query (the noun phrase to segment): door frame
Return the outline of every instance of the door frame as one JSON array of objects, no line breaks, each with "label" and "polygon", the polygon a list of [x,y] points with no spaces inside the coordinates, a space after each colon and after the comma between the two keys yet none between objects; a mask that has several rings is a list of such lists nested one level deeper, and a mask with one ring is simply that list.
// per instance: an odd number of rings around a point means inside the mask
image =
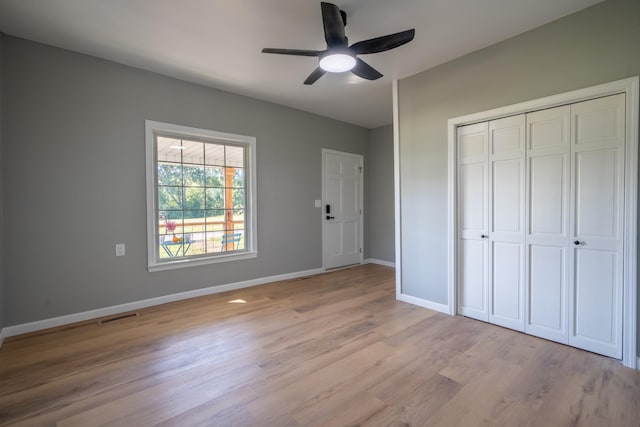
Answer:
[{"label": "door frame", "polygon": [[[363,242],[364,222],[364,200],[363,196],[364,192],[364,155],[323,148],[321,150],[321,202],[321,214],[322,234],[321,238],[322,242],[322,268],[327,272],[325,256],[325,241],[326,223],[324,207],[326,203],[325,198],[325,154],[332,154],[342,156],[350,157],[358,159],[359,164],[361,168],[361,172],[359,178],[359,194],[358,201],[361,213],[359,223],[359,238],[360,254],[359,261],[361,265],[364,260],[364,246]],[[342,267],[340,267],[330,269],[333,271]]]},{"label": "door frame", "polygon": [[448,120],[448,240],[448,284],[448,294],[447,313],[454,316],[457,312],[457,212],[457,164],[456,133],[457,127],[506,117],[621,93],[626,93],[626,117],[625,168],[623,243],[624,252],[623,269],[623,301],[622,362],[626,367],[637,368],[639,364],[637,352],[637,300],[638,296],[637,269],[637,242],[638,166],[639,76],[625,79],[538,99],[454,118]]}]

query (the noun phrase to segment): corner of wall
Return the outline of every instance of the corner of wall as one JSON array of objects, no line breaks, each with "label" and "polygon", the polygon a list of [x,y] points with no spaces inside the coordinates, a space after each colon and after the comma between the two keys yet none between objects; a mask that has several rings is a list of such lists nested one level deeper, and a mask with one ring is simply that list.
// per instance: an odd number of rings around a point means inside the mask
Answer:
[{"label": "corner of wall", "polygon": [[365,177],[366,183],[369,187],[367,191],[368,201],[366,207],[368,214],[369,237],[368,252],[365,254],[365,258],[377,259],[391,264],[395,264],[394,185],[393,125],[387,125],[369,130],[367,155],[368,173]]},{"label": "corner of wall", "polygon": [[4,35],[0,31],[0,346],[1,348],[4,337],[4,307],[5,303],[4,292],[5,285],[4,264],[4,252],[3,247],[4,237],[3,228],[4,230],[3,209],[3,186],[2,147],[2,137],[3,133],[2,126],[3,111],[2,107],[3,93],[2,89],[3,87],[3,55],[2,44]]},{"label": "corner of wall", "polygon": [[371,254],[371,242],[372,238],[371,229],[371,217],[372,213],[371,208],[371,177],[373,172],[371,158],[371,145],[372,131],[370,128],[367,132],[367,141],[364,152],[364,190],[363,188],[364,196],[364,218],[363,216],[364,239],[363,258],[368,259]]}]

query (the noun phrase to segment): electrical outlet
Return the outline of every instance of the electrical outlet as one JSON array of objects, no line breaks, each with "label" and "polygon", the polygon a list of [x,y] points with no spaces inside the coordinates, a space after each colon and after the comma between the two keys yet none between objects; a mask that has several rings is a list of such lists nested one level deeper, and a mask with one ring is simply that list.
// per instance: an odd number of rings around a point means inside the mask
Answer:
[{"label": "electrical outlet", "polygon": [[116,256],[125,256],[125,244],[123,243],[118,243],[120,244],[116,244],[115,250],[116,252]]},{"label": "electrical outlet", "polygon": [[316,208],[320,208],[322,204],[321,205],[321,200],[315,200],[315,206]]}]

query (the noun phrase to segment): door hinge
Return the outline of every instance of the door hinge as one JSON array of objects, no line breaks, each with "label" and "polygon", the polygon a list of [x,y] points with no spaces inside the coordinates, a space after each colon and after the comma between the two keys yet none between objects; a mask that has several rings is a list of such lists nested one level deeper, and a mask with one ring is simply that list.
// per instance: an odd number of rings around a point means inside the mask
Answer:
[{"label": "door hinge", "polygon": [[362,248],[359,248],[359,252],[362,253]]},{"label": "door hinge", "polygon": [[363,167],[362,166],[358,166],[359,173],[362,174],[363,170]]}]

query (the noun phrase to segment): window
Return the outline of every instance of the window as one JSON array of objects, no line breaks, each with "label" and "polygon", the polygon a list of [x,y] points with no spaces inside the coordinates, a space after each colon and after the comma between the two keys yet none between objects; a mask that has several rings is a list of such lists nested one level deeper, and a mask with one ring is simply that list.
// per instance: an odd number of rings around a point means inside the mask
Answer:
[{"label": "window", "polygon": [[255,257],[257,253],[256,244],[255,138],[150,121],[146,121],[147,193],[148,269],[152,271]]}]

